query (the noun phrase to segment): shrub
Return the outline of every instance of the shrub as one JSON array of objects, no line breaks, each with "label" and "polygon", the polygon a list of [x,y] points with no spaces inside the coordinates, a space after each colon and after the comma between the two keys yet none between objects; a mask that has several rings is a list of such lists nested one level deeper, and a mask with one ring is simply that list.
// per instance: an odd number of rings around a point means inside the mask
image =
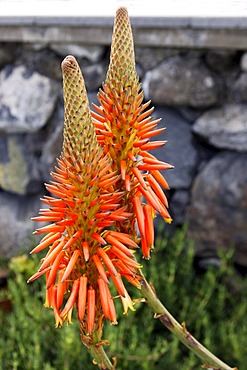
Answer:
[{"label": "shrub", "polygon": [[[154,286],[160,299],[180,323],[184,320],[190,332],[207,347],[224,361],[241,369],[246,366],[247,325],[245,321],[247,306],[245,295],[247,284],[247,279],[238,275],[231,264],[232,250],[225,256],[221,256],[221,267],[211,267],[203,274],[197,274],[194,265],[195,252],[193,247],[186,239],[183,231],[178,231],[170,241],[161,231],[156,238],[156,248],[147,266],[143,261],[145,273]],[[41,306],[45,298],[40,294],[43,290],[37,281],[28,286],[25,281],[37,268],[37,257],[24,256],[12,259],[10,263],[12,274],[8,282],[8,294],[13,306],[12,312],[1,315],[0,360],[0,370],[58,370],[95,369],[91,359],[81,343],[79,329],[77,323],[55,330],[53,311]],[[124,370],[137,368],[141,370],[166,369],[176,370],[180,369],[191,370],[201,368],[200,360],[185,348],[153,315],[145,303],[136,303],[136,312],[130,312],[127,318],[119,314],[119,326],[105,325],[105,337],[111,341],[107,350],[109,357],[117,356],[118,368]],[[133,298],[139,295],[137,291],[131,286]],[[116,307],[121,311],[122,307]]]}]

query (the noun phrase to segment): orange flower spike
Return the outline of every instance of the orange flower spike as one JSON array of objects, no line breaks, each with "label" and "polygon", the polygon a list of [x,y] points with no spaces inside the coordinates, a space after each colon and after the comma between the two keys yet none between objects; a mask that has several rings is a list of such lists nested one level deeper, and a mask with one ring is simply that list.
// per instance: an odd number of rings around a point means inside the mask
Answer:
[{"label": "orange flower spike", "polygon": [[[142,104],[144,95],[135,69],[134,47],[131,26],[126,8],[120,7],[117,11],[114,26],[110,58],[110,63],[106,78],[98,95],[100,107],[94,106],[97,113],[93,113],[95,128],[100,123],[106,127],[96,132],[100,143],[113,161],[113,170],[118,172],[121,177],[111,185],[126,192],[121,200],[121,205],[128,204],[126,212],[133,213],[134,207],[134,214],[128,216],[126,221],[121,217],[116,217],[117,230],[122,230],[134,234],[134,238],[138,239],[134,227],[136,218],[142,238],[145,233],[143,226],[143,214],[142,207],[137,200],[140,195],[138,189],[156,211],[164,213],[164,209],[160,205],[164,200],[164,207],[168,206],[165,196],[161,197],[160,188],[152,186],[151,192],[148,188],[147,175],[156,171],[174,167],[151,156],[151,160],[145,155],[146,151],[161,147],[167,141],[160,141],[148,142],[150,138],[163,132],[164,128],[156,128],[161,119],[154,119],[151,117],[154,107],[149,108],[150,102]],[[168,187],[166,180],[157,180],[161,173],[153,175],[161,186]],[[142,170],[147,171],[143,175]],[[155,200],[158,196],[159,201]]]},{"label": "orange flower spike", "polygon": [[87,293],[87,331],[88,335],[90,335],[92,334],[94,330],[95,318],[95,313],[96,309],[95,304],[95,291],[94,289],[90,288]]},{"label": "orange flower spike", "polygon": [[65,306],[60,314],[61,317],[66,316],[73,306],[77,300],[78,292],[80,283],[79,278],[77,281],[76,279],[73,283],[72,289],[69,297]]},{"label": "orange flower spike", "polygon": [[85,276],[83,276],[79,278],[80,283],[79,287],[78,298],[77,307],[79,320],[81,320],[81,322],[84,318],[86,305],[87,295],[87,286],[88,278]]},{"label": "orange flower spike", "polygon": [[81,253],[80,250],[76,249],[73,253],[71,257],[64,273],[63,277],[61,281],[62,283],[66,281],[67,280],[75,265]]}]

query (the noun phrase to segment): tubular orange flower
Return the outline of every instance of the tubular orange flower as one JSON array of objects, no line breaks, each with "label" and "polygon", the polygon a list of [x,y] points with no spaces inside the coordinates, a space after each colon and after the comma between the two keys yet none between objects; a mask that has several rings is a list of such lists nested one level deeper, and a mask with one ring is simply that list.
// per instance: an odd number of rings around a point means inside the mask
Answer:
[{"label": "tubular orange flower", "polygon": [[[140,277],[138,273],[140,265],[134,260],[132,250],[138,247],[131,235],[117,231],[109,231],[107,228],[127,219],[132,215],[122,203],[124,192],[117,188],[116,183],[121,180],[121,175],[112,168],[112,161],[109,156],[98,143],[90,111],[83,78],[79,67],[74,57],[68,55],[62,63],[65,113],[64,134],[63,146],[61,155],[57,162],[56,172],[51,173],[53,180],[45,187],[54,196],[45,196],[42,201],[50,207],[40,210],[40,215],[32,220],[39,222],[46,222],[51,223],[36,230],[34,234],[46,234],[40,242],[30,253],[36,253],[48,249],[47,255],[43,258],[39,271],[28,280],[31,281],[46,273],[47,298],[46,305],[53,308],[56,322],[56,326],[61,326],[64,321],[71,322],[72,309],[76,307],[83,336],[91,335],[102,326],[102,316],[116,324],[116,314],[114,304],[108,285],[113,285],[120,296],[125,297],[126,291],[122,279],[122,275],[129,279],[121,265],[125,264],[135,286]],[[123,299],[124,313],[127,306],[132,307],[132,303]],[[106,136],[107,127],[103,130],[101,124],[101,134]],[[127,169],[122,163],[122,178]],[[106,294],[105,299],[102,292]]]},{"label": "tubular orange flower", "polygon": [[[137,234],[134,226],[136,220],[141,236],[144,257],[149,258],[151,249],[153,245],[150,241],[153,225],[153,218],[156,212],[163,216],[166,222],[171,222],[171,218],[167,210],[168,204],[162,188],[168,189],[167,183],[159,171],[174,168],[169,164],[158,160],[152,155],[147,152],[165,145],[166,141],[150,141],[151,138],[164,131],[164,128],[156,128],[161,119],[153,120],[151,115],[154,108],[149,108],[150,102],[143,103],[144,95],[136,72],[132,32],[126,8],[120,7],[117,11],[114,26],[109,67],[106,80],[98,94],[99,106],[93,105],[96,112],[92,112],[93,119],[99,144],[104,148],[104,152],[109,154],[113,162],[112,166],[115,173],[120,175],[120,179],[114,183],[115,188],[126,192],[120,201],[122,205],[129,205],[126,211],[133,214],[126,220],[120,220],[116,227],[119,231],[134,235],[137,241]],[[143,209],[147,203],[153,217],[147,216],[144,220]],[[148,227],[143,226],[148,221]]]}]

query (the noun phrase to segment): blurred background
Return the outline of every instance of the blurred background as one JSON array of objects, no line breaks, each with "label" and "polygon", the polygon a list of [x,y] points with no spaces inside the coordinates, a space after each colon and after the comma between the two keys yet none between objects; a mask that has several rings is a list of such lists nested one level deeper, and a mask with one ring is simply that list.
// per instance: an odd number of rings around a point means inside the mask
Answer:
[{"label": "blurred background", "polygon": [[[27,256],[37,241],[31,234],[36,226],[31,220],[41,206],[40,198],[45,194],[44,182],[48,182],[62,146],[63,110],[62,79],[60,65],[66,55],[71,54],[77,58],[84,75],[90,101],[97,103],[97,92],[105,78],[109,57],[114,14],[118,6],[126,5],[130,13],[135,45],[136,65],[145,94],[145,100],[153,100],[155,118],[162,117],[161,125],[167,128],[157,140],[168,140],[167,144],[156,153],[159,159],[172,164],[176,169],[163,173],[170,186],[168,195],[173,224],[163,228],[158,217],[156,224],[158,250],[144,267],[164,302],[179,321],[186,321],[190,331],[230,364],[244,369],[246,356],[246,325],[242,322],[246,316],[247,226],[247,71],[247,7],[245,1],[214,2],[152,1],[110,1],[105,4],[95,0],[86,5],[78,1],[22,1],[0,1],[0,266],[1,297],[0,310],[3,330],[0,336],[0,369],[89,369],[94,367],[81,346],[76,323],[70,328],[54,330],[52,312],[43,308],[44,290],[40,283],[26,286],[26,279],[34,273],[38,261]],[[197,369],[201,363],[191,355],[166,331],[147,315],[148,308],[140,304],[138,313],[119,320],[119,328],[106,328],[106,335],[111,341],[110,351],[113,355],[119,352],[119,369]]]}]

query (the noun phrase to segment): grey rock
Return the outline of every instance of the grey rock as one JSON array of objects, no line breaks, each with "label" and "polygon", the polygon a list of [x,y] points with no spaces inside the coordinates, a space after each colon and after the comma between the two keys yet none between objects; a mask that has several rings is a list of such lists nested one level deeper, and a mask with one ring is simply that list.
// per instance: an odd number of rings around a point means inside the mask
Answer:
[{"label": "grey rock", "polygon": [[247,72],[247,52],[245,52],[242,56],[241,58],[240,65],[243,72]]},{"label": "grey rock", "polygon": [[61,63],[62,59],[58,57],[55,53],[50,50],[46,49],[39,50],[35,50],[31,48],[27,49],[26,45],[21,51],[20,55],[18,59],[18,65],[25,65],[27,69],[31,72],[36,72],[49,78],[53,80],[62,80]]},{"label": "grey rock", "polygon": [[41,207],[41,203],[39,198],[42,194],[29,196],[20,196],[1,191],[0,192],[0,213],[4,216],[0,218],[0,258],[8,258],[30,250],[37,244],[38,239],[31,234],[35,228],[40,227],[40,224],[34,223],[31,219],[31,217],[36,216]]},{"label": "grey rock", "polygon": [[219,102],[219,96],[218,92],[220,88],[220,81],[213,75],[211,71],[204,66],[197,58],[184,60],[182,57],[173,57],[166,61],[156,68],[146,73],[143,83],[143,87],[148,98],[151,98],[154,103],[159,105],[182,106],[188,106],[196,108],[206,108],[214,105]]},{"label": "grey rock", "polygon": [[2,44],[1,42],[0,47],[0,68],[7,64],[11,63],[14,60],[16,52],[17,47],[16,44]]},{"label": "grey rock", "polygon": [[234,83],[232,88],[233,92],[232,92],[235,98],[235,102],[236,101],[243,103],[247,103],[247,72],[243,73],[242,73]]},{"label": "grey rock", "polygon": [[235,262],[241,265],[247,266],[247,230],[246,226],[247,214],[247,154],[243,154],[227,152],[224,152],[219,154],[210,161],[198,175],[193,185],[190,205],[188,209],[186,217],[188,228],[189,236],[194,240],[198,255],[204,258],[209,258],[217,256],[217,249],[221,248],[225,250],[231,247],[235,247]]},{"label": "grey rock", "polygon": [[228,105],[221,108],[211,110],[203,114],[196,122],[193,126],[193,132],[199,135],[212,145],[218,148],[222,148],[234,150],[241,152],[247,150],[247,105]]},{"label": "grey rock", "polygon": [[174,165],[174,169],[166,171],[162,171],[169,184],[172,189],[186,189],[190,187],[192,182],[193,177],[196,170],[198,159],[198,154],[197,149],[193,141],[193,137],[191,132],[190,125],[179,115],[173,109],[163,108],[156,108],[154,111],[154,119],[159,117],[163,118],[159,127],[166,127],[166,130],[155,138],[154,140],[167,140],[168,142],[164,147],[151,151],[156,155],[158,159]]},{"label": "grey rock", "polygon": [[170,209],[171,215],[173,219],[173,225],[183,225],[185,221],[185,215],[187,207],[189,203],[189,193],[187,189],[180,189],[176,190],[170,201]]},{"label": "grey rock", "polygon": [[0,188],[10,192],[22,195],[39,192],[41,188],[41,177],[38,169],[37,160],[32,152],[29,141],[32,140],[26,135],[8,135],[0,137]]},{"label": "grey rock", "polygon": [[236,67],[236,63],[238,63],[238,53],[234,50],[222,50],[216,49],[214,50],[210,50],[206,52],[205,58],[207,65],[213,70],[220,74],[225,73],[231,69]]},{"label": "grey rock", "polygon": [[64,119],[64,113],[63,106],[59,105],[51,119],[47,128],[47,132],[45,133],[46,137],[42,149],[42,153],[39,162],[40,169],[42,176],[44,182],[48,182],[51,179],[50,172],[54,170],[55,165],[57,165],[56,158],[59,157],[62,150],[63,137]]},{"label": "grey rock", "polygon": [[33,73],[28,70],[25,66],[19,66],[14,68],[6,67],[0,74],[0,130],[10,133],[36,132],[45,125],[51,114],[54,109],[57,96],[57,91],[54,85],[50,79],[35,72]]},{"label": "grey rock", "polygon": [[28,51],[33,51],[38,52],[43,51],[46,47],[47,49],[47,44],[43,43],[26,43],[25,45],[25,42],[22,46],[23,50]]},{"label": "grey rock", "polygon": [[140,64],[145,71],[152,69],[165,60],[177,54],[178,54],[178,50],[174,49],[160,48],[139,47],[135,47],[135,56],[136,62]]},{"label": "grey rock", "polygon": [[105,50],[104,46],[89,45],[69,44],[50,44],[50,49],[54,51],[60,56],[64,58],[68,55],[72,55],[77,58],[84,58],[93,63],[96,63],[100,61],[105,52]]},{"label": "grey rock", "polygon": [[98,90],[102,85],[102,83],[105,79],[106,73],[107,68],[101,64],[97,63],[99,64],[88,65],[90,66],[85,66],[82,68],[82,72],[85,79],[85,82],[87,90],[90,91]]}]

